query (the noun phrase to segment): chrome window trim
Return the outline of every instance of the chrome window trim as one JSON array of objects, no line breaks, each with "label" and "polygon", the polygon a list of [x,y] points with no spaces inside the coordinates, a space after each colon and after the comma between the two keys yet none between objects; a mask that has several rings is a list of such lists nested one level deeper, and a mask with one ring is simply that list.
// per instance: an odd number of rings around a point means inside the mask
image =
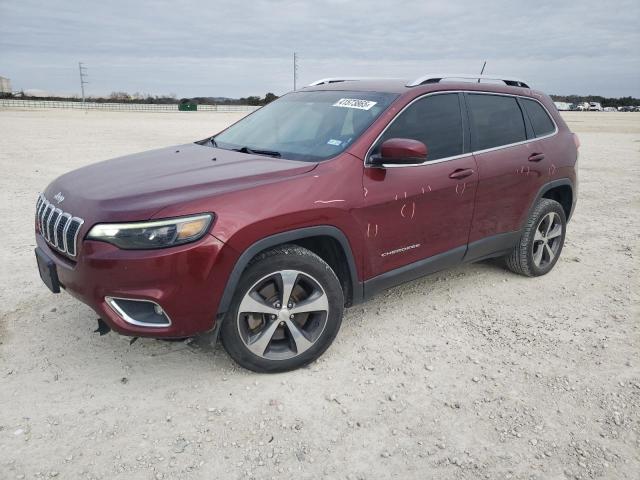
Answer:
[{"label": "chrome window trim", "polygon": [[[164,328],[173,325],[170,317],[164,308],[156,302],[151,300],[143,299],[129,298],[109,296],[105,296],[105,302],[125,321],[133,325],[145,327],[160,327]],[[168,322],[164,324],[154,324],[137,321],[131,317],[117,304],[117,300],[132,301],[151,303],[161,308]]]},{"label": "chrome window trim", "polygon": [[[543,135],[539,136],[540,137],[535,136],[535,131],[533,128],[533,124],[529,118],[531,124],[531,128],[534,134],[536,140],[549,137],[556,134],[559,130],[555,120],[543,103],[534,98],[522,96],[518,96],[524,100],[530,100],[538,103],[543,109],[549,118],[552,122],[554,126],[554,131],[548,134]],[[525,110],[522,112],[528,116]]]},{"label": "chrome window trim", "polygon": [[[536,141],[556,135],[560,131],[555,120],[543,103],[536,99],[528,96],[502,93],[471,90],[442,90],[444,91],[430,92],[415,98],[401,109],[385,127],[372,143],[367,151],[364,160],[364,168],[393,168],[416,167],[445,162],[459,159],[474,155],[508,148]],[[522,141],[481,150],[472,151],[457,155],[434,160],[428,160],[422,163],[410,164],[393,164],[371,165],[367,161],[370,157],[373,148],[386,131],[404,111],[416,102],[430,96],[444,94],[458,94],[463,93],[485,95],[493,95],[527,99],[535,101],[541,105],[551,120],[555,128],[553,132],[540,137],[536,137]],[[526,113],[522,110],[523,120],[526,124],[524,117]]]}]

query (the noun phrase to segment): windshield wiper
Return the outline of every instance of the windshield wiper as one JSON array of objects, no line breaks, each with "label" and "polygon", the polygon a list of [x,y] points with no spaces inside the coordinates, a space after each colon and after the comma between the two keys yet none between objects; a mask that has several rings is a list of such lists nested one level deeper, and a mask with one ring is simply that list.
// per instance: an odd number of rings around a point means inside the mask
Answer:
[{"label": "windshield wiper", "polygon": [[265,155],[275,157],[281,157],[281,153],[277,151],[269,150],[257,149],[253,149],[246,146],[244,146],[240,148],[232,149],[232,150],[244,153],[261,155]]}]

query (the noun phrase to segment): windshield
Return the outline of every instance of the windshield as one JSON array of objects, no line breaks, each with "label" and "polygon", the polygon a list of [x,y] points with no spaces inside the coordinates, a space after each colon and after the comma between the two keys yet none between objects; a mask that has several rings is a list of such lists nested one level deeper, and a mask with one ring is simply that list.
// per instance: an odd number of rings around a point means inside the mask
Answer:
[{"label": "windshield", "polygon": [[387,93],[346,91],[310,91],[290,93],[271,103],[233,125],[212,139],[212,143],[220,148],[293,159],[311,161],[323,160],[339,154],[363,133],[398,95]]}]

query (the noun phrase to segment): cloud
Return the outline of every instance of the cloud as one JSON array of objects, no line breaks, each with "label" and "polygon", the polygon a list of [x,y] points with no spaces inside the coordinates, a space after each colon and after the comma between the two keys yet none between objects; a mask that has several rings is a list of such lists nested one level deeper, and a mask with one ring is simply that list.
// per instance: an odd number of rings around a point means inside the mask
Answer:
[{"label": "cloud", "polygon": [[531,84],[550,93],[569,93],[613,95],[640,95],[640,59],[638,55],[640,4],[636,1],[619,0],[612,2],[589,0],[569,2],[546,1],[528,2],[497,0],[488,5],[475,1],[377,1],[360,2],[337,0],[297,1],[283,0],[242,2],[118,0],[106,2],[69,0],[63,1],[4,0],[0,5],[0,75],[11,77],[14,88],[39,88],[57,92],[77,92],[77,62],[83,60],[89,68],[89,94],[104,94],[116,90],[139,91],[159,94],[173,92],[181,96],[210,95],[234,96],[285,92],[292,88],[291,57],[294,50],[299,53],[300,83],[335,75],[415,77],[429,71],[479,71],[483,60],[488,60],[487,72],[511,74],[529,80]]}]

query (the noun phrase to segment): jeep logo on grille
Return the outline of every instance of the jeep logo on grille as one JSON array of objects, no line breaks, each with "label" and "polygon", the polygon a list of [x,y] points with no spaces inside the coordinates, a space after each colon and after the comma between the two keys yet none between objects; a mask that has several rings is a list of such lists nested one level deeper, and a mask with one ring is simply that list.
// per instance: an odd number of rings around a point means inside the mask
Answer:
[{"label": "jeep logo on grille", "polygon": [[53,198],[57,201],[58,205],[59,204],[64,201],[65,198],[61,191],[60,193],[59,191]]}]

